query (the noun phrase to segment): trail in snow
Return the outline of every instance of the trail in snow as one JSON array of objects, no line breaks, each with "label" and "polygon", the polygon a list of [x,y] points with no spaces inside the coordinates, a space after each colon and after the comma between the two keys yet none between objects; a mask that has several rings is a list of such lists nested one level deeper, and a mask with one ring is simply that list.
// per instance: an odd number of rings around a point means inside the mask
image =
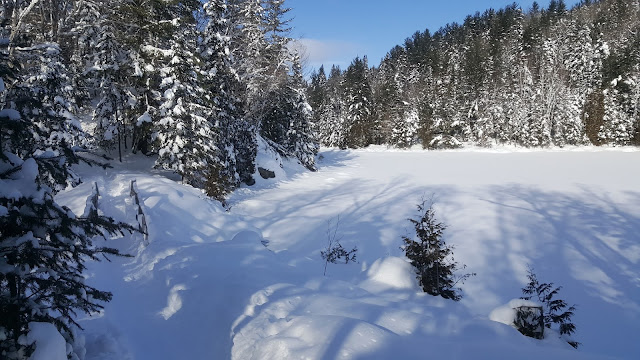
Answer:
[{"label": "trail in snow", "polygon": [[[640,355],[636,335],[640,329],[640,240],[640,168],[628,165],[638,163],[640,152],[608,151],[552,151],[511,153],[392,151],[374,149],[358,151],[324,150],[318,173],[310,173],[273,155],[262,155],[259,163],[278,172],[279,180],[260,180],[257,187],[238,189],[229,200],[230,212],[205,197],[199,190],[186,187],[160,173],[150,173],[148,160],[138,159],[109,171],[82,169],[86,183],[58,197],[80,214],[95,180],[102,193],[100,211],[121,220],[135,221],[127,186],[135,177],[149,224],[149,246],[143,246],[140,234],[111,242],[136,257],[92,265],[89,282],[114,292],[114,299],[101,315],[86,319],[88,359],[327,358],[423,358],[425,349],[440,357],[485,358],[598,358],[598,353],[631,359]],[[411,231],[407,218],[415,215],[415,204],[433,194],[438,218],[447,224],[446,241],[456,246],[456,260],[478,274],[463,286],[465,298],[458,304],[420,293],[410,268],[402,259],[400,237]],[[541,342],[524,337],[507,326],[487,320],[490,310],[520,295],[528,263],[534,266],[540,279],[562,285],[561,298],[579,305],[574,320],[578,327],[577,339],[585,344],[578,353],[559,340]],[[345,248],[358,246],[358,264],[330,264],[325,278],[319,251],[326,247],[328,225],[339,221],[338,233]]]}]

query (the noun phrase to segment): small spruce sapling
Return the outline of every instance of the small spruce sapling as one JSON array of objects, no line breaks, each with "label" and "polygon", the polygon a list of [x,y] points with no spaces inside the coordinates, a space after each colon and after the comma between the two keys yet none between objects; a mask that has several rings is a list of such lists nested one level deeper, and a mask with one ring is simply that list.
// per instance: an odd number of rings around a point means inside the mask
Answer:
[{"label": "small spruce sapling", "polygon": [[321,251],[321,256],[325,263],[323,276],[324,274],[326,277],[326,272],[328,263],[337,263],[343,258],[346,265],[350,262],[356,262],[357,246],[348,251],[344,248],[340,242],[341,238],[336,237],[339,226],[340,220],[338,216],[335,226],[332,227],[332,221],[328,220],[327,237],[328,245],[326,249]]},{"label": "small spruce sapling", "polygon": [[462,283],[471,276],[475,276],[475,272],[457,276],[456,271],[466,268],[466,264],[459,267],[452,257],[454,247],[447,245],[442,238],[446,226],[436,220],[432,201],[427,206],[427,201],[423,200],[417,207],[420,214],[420,219],[408,219],[414,226],[417,239],[403,236],[404,247],[400,247],[416,269],[417,278],[424,291],[428,294],[458,301],[462,299],[461,289],[456,287],[457,283]]},{"label": "small spruce sapling", "polygon": [[[522,290],[523,296],[520,298],[527,300],[537,299],[543,306],[542,320],[546,328],[551,328],[552,324],[558,324],[558,329],[560,334],[569,337],[576,331],[576,327],[571,320],[575,310],[575,305],[569,306],[564,300],[555,298],[562,287],[554,287],[554,283],[540,283],[532,268],[530,267],[527,275],[529,282]],[[567,338],[566,340],[573,348],[578,348],[580,343]],[[525,335],[529,336],[526,327],[518,326],[518,330]],[[540,321],[539,316],[531,321],[537,323]],[[524,314],[516,314],[521,317]]]}]

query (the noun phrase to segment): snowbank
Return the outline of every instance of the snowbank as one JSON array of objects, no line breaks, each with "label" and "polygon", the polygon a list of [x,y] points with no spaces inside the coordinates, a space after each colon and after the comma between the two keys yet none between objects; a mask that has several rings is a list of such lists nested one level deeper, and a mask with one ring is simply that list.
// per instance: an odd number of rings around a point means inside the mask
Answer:
[{"label": "snowbank", "polygon": [[511,299],[508,303],[497,308],[491,311],[489,315],[490,320],[494,321],[508,325],[513,325],[516,319],[516,309],[520,307],[542,307],[539,303],[532,301],[520,299]]},{"label": "snowbank", "polygon": [[416,291],[421,291],[417,283],[415,271],[411,264],[405,258],[395,257],[386,257],[375,261],[368,270],[366,274],[367,279],[362,282],[360,286],[365,289],[372,292],[382,291],[390,289],[402,289]]},{"label": "snowbank", "polygon": [[67,360],[67,350],[66,341],[52,323],[31,322],[29,325],[29,332],[27,335],[27,344],[36,344],[36,348],[33,354],[31,355],[30,360]]}]

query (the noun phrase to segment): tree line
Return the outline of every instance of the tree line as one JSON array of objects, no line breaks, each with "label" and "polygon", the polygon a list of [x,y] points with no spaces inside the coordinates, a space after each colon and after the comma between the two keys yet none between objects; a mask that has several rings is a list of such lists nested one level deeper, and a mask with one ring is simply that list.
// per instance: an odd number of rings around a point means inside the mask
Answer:
[{"label": "tree line", "polygon": [[580,145],[640,145],[640,3],[636,0],[584,0],[569,10],[562,0],[553,0],[546,9],[535,3],[526,12],[515,3],[500,10],[491,9],[467,17],[462,24],[451,23],[434,32],[419,31],[391,50],[377,67],[370,67],[366,58],[356,58],[345,71],[334,65],[327,75],[323,67],[313,72],[308,88],[309,101],[314,109],[313,124],[320,140],[324,145],[354,148],[375,144],[385,144],[401,148],[419,144],[426,148],[453,148],[469,144],[484,146],[507,144],[529,147]]}]

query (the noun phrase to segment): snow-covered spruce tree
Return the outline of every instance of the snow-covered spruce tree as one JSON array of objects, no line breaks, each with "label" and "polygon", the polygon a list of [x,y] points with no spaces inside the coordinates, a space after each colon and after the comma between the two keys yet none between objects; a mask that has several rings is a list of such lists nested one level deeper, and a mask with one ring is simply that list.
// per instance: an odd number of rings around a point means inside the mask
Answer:
[{"label": "snow-covered spruce tree", "polygon": [[231,44],[230,33],[232,24],[228,18],[230,14],[226,1],[220,0],[212,0],[203,4],[207,21],[200,47],[200,53],[203,59],[203,85],[209,96],[212,109],[210,123],[217,135],[215,144],[216,155],[215,164],[209,173],[206,189],[210,196],[220,198],[237,186],[240,181],[250,184],[254,183],[252,175],[255,171],[255,159],[257,148],[254,128],[246,120],[244,116],[245,108],[241,95],[242,85],[234,63],[230,48]]},{"label": "snow-covered spruce tree", "polygon": [[318,70],[312,73],[309,85],[307,89],[307,96],[309,104],[313,108],[312,121],[312,128],[317,137],[318,141],[324,145],[335,146],[335,144],[331,144],[331,137],[335,130],[330,124],[331,116],[331,99],[329,95],[329,89],[326,74],[323,65]]},{"label": "snow-covered spruce tree", "polygon": [[110,150],[117,146],[119,160],[122,161],[123,148],[126,148],[126,134],[130,132],[125,121],[125,111],[132,96],[128,88],[127,76],[130,72],[128,54],[116,37],[115,30],[108,19],[100,18],[97,23],[99,25],[94,43],[91,50],[91,60],[89,67],[84,71],[86,83],[91,85],[93,98],[97,101],[93,111],[93,120],[96,124],[93,134],[98,143],[103,149]]},{"label": "snow-covered spruce tree", "polygon": [[159,108],[164,101],[161,89],[163,78],[161,70],[168,65],[172,58],[167,55],[171,52],[175,31],[182,31],[181,27],[194,22],[194,11],[200,4],[198,0],[173,1],[139,1],[119,0],[113,5],[118,7],[112,13],[110,20],[116,30],[116,39],[127,50],[127,89],[131,96],[127,100],[127,106],[124,115],[125,130],[123,143],[128,146],[130,138],[131,152],[141,151],[146,154],[159,151],[154,141],[155,127],[160,119]]},{"label": "snow-covered spruce tree", "polygon": [[[21,70],[11,88],[6,95],[7,106],[19,111],[24,120],[32,123],[34,133],[32,137],[25,140],[25,144],[31,142],[31,152],[48,161],[43,160],[39,163],[41,176],[40,181],[48,185],[55,190],[60,187],[77,184],[78,180],[72,173],[68,171],[68,167],[57,164],[59,158],[64,157],[67,163],[76,164],[80,159],[73,148],[83,146],[86,138],[79,121],[75,116],[76,107],[74,101],[74,95],[67,69],[62,62],[59,45],[53,43],[45,43],[16,49],[13,55],[20,64],[26,64]],[[64,179],[70,183],[61,182],[60,179]]]},{"label": "snow-covered spruce tree", "polygon": [[101,303],[111,299],[111,293],[99,290],[85,283],[83,274],[88,260],[99,260],[102,255],[120,255],[117,249],[100,246],[92,240],[97,236],[120,233],[127,227],[104,216],[78,217],[67,208],[56,203],[54,196],[56,189],[77,181],[68,167],[79,159],[74,150],[80,133],[69,110],[68,99],[64,97],[66,76],[54,59],[59,50],[55,44],[46,44],[15,51],[12,57],[6,49],[0,49],[0,108],[0,217],[0,338],[0,356],[4,359],[26,359],[38,345],[24,340],[34,322],[52,323],[69,343],[73,342],[73,326],[79,326],[75,319],[78,312],[92,313],[102,309]]},{"label": "snow-covered spruce tree", "polygon": [[417,206],[419,214],[419,219],[407,219],[414,225],[415,237],[404,236],[402,249],[415,268],[418,281],[424,292],[428,294],[458,301],[462,299],[461,289],[456,286],[475,274],[473,273],[457,276],[456,271],[466,268],[466,264],[460,268],[453,258],[453,247],[446,244],[443,239],[443,235],[446,226],[436,220],[433,204],[424,201]]},{"label": "snow-covered spruce tree", "polygon": [[312,171],[316,170],[315,163],[315,158],[319,149],[319,145],[313,132],[311,123],[312,113],[312,109],[308,103],[305,91],[305,84],[303,79],[302,70],[299,57],[295,55],[292,62],[293,72],[290,79],[290,84],[287,92],[291,94],[292,111],[289,115],[289,125],[287,131],[286,145],[288,150],[307,168]]},{"label": "snow-covered spruce tree", "polygon": [[[374,98],[374,116],[377,122],[381,127],[376,136],[380,143],[385,143],[402,148],[411,146],[413,134],[407,134],[407,130],[404,113],[409,104],[402,100],[402,90],[404,81],[403,74],[400,69],[403,65],[402,58],[405,57],[403,50],[394,49],[383,61],[375,77],[372,86]],[[407,142],[407,135],[412,138]],[[399,60],[394,58],[399,56]]]},{"label": "snow-covered spruce tree", "polygon": [[284,6],[284,0],[268,0],[263,3],[265,11],[262,23],[262,28],[266,42],[266,46],[263,52],[263,58],[265,66],[266,83],[263,84],[262,96],[253,99],[252,107],[262,109],[259,115],[260,123],[260,135],[273,144],[274,148],[288,156],[292,155],[290,145],[288,141],[288,131],[294,114],[291,112],[296,110],[293,97],[295,97],[294,90],[293,67],[293,52],[287,47],[291,40],[289,36],[290,29],[288,25],[290,21],[286,16],[291,9]]},{"label": "snow-covered spruce tree", "polygon": [[392,119],[392,126],[389,143],[400,148],[409,148],[414,144],[417,132],[419,120],[417,109],[407,109]]},{"label": "snow-covered spruce tree", "polygon": [[311,122],[312,110],[306,99],[305,86],[299,59],[296,55],[292,57],[291,64],[293,68],[291,74],[287,74],[286,80],[281,83],[279,87],[272,90],[268,95],[269,101],[262,121],[261,134],[264,138],[276,145],[275,148],[285,156],[292,156],[298,159],[302,165],[311,170],[315,170],[315,157],[319,147],[311,128]]},{"label": "snow-covered spruce tree", "polygon": [[368,77],[368,63],[366,57],[362,58],[357,57],[353,61],[344,74],[343,84],[346,112],[344,124],[345,137],[341,146],[345,147],[354,148],[365,147],[371,144],[373,136],[372,131],[372,92]]},{"label": "snow-covered spruce tree", "polygon": [[211,104],[206,101],[207,94],[200,82],[200,57],[196,53],[195,19],[183,18],[175,22],[175,28],[172,32],[171,48],[164,50],[155,48],[156,56],[162,57],[159,73],[162,79],[160,86],[162,97],[158,111],[159,119],[155,125],[155,133],[159,157],[156,161],[156,167],[174,171],[182,176],[183,182],[202,189],[207,181],[210,167],[216,162],[216,140],[219,135],[210,120],[213,112]]},{"label": "snow-covered spruce tree", "polygon": [[303,79],[299,57],[287,45],[293,40],[289,37],[290,29],[289,24],[291,20],[286,18],[291,9],[285,6],[285,0],[268,0],[263,3],[265,10],[262,27],[267,44],[263,52],[266,66],[267,83],[262,86],[266,90],[262,99],[253,99],[259,101],[258,108],[262,109],[260,120],[260,135],[264,138],[278,151],[283,155],[296,157],[303,165],[310,169],[315,169],[315,155],[317,151],[317,144],[311,132],[311,110],[306,98],[305,90],[306,86]]},{"label": "snow-covered spruce tree", "polygon": [[265,9],[261,4],[263,0],[228,0],[229,22],[228,26],[230,39],[230,49],[242,87],[241,97],[245,107],[244,113],[247,121],[258,127],[260,119],[262,98],[268,90],[267,86],[269,74],[265,57],[267,44],[262,25],[265,17]]},{"label": "snow-covered spruce tree", "polygon": [[[638,99],[638,95],[633,96],[629,96],[633,88],[637,86],[634,79],[625,80],[621,76],[613,80],[610,88],[603,91],[604,97],[604,110],[603,123],[598,134],[601,143],[615,145],[629,145],[635,134],[636,128],[638,121],[637,116],[638,112],[637,107]],[[632,102],[628,101],[635,97],[635,103],[631,107]]]},{"label": "snow-covered spruce tree", "polygon": [[[571,319],[574,314],[575,309],[575,305],[569,307],[565,300],[556,298],[562,287],[554,287],[554,283],[540,283],[532,268],[529,267],[527,277],[529,282],[522,290],[523,295],[522,299],[538,301],[543,305],[543,319],[545,327],[551,329],[554,324],[558,326],[557,330],[570,345],[577,349],[580,343],[571,339],[570,336],[577,330]],[[536,318],[533,322],[537,322]]]},{"label": "snow-covered spruce tree", "polygon": [[339,67],[334,65],[331,70],[326,84],[328,96],[328,108],[319,124],[317,126],[317,132],[322,140],[322,143],[328,146],[341,147],[345,147],[345,140],[346,133],[345,122],[345,105],[343,95],[343,74]]}]

